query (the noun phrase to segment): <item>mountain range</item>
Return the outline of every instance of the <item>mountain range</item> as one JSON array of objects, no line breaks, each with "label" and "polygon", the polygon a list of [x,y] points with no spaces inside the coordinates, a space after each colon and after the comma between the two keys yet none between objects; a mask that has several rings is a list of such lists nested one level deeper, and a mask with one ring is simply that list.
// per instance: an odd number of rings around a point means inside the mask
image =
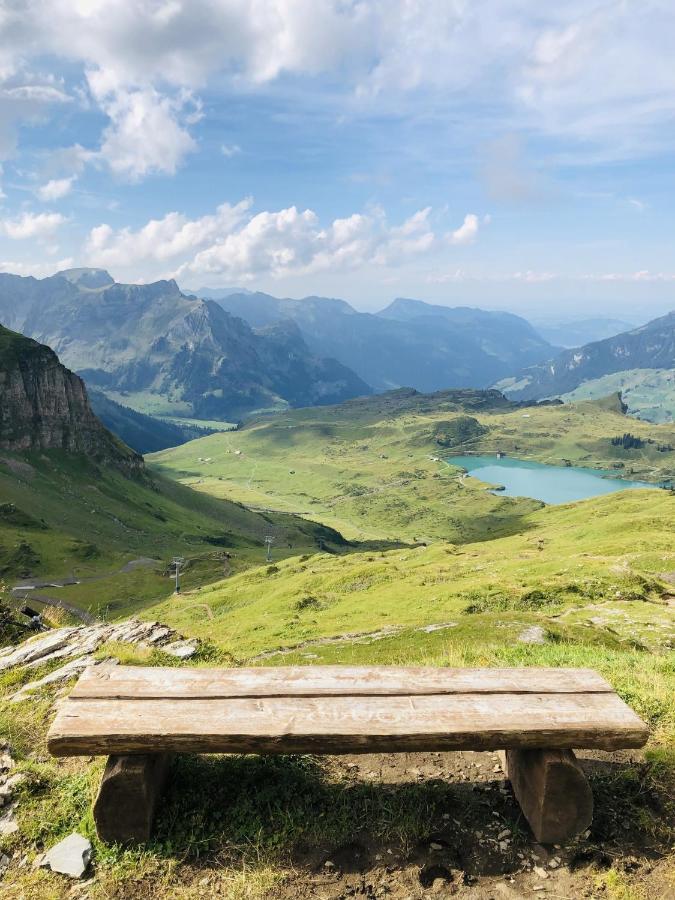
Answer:
[{"label": "mountain range", "polygon": [[230,313],[245,320],[254,328],[278,327],[282,323],[294,322],[311,351],[322,356],[333,357],[352,370],[377,392],[404,386],[427,392],[456,387],[486,387],[501,377],[549,357],[556,349],[542,338],[526,320],[514,314],[463,307],[452,308],[399,298],[377,314],[359,312],[343,300],[311,296],[301,300],[279,299],[264,293],[218,291],[211,289],[207,293]]},{"label": "mountain range", "polygon": [[528,400],[556,397],[573,391],[582,385],[615,373],[631,370],[667,370],[675,368],[675,310],[644,325],[604,340],[590,343],[575,349],[566,350],[546,362],[525,368],[509,378],[497,382],[495,386],[513,399]]},{"label": "mountain range", "polygon": [[79,373],[92,388],[126,397],[128,406],[203,419],[232,419],[258,408],[333,403],[371,391],[368,385],[341,363],[314,355],[308,348],[297,326],[289,320],[255,331],[246,322],[226,312],[219,304],[183,294],[173,280],[146,284],[118,284],[103,270],[74,268],[44,279],[0,274],[0,322],[52,347],[67,366]]}]

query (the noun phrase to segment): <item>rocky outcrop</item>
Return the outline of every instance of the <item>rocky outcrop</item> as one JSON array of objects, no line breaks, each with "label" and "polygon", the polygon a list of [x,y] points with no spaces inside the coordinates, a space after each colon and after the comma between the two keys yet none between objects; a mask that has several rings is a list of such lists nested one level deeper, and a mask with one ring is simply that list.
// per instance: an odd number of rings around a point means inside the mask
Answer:
[{"label": "rocky outcrop", "polygon": [[67,681],[89,666],[99,664],[110,664],[111,660],[99,662],[92,655],[106,643],[126,643],[148,648],[156,648],[169,655],[179,659],[189,659],[196,651],[199,643],[195,640],[186,640],[168,626],[155,622],[142,622],[136,619],[130,619],[121,623],[66,627],[55,629],[29,639],[15,647],[8,647],[0,650],[0,672],[18,668],[34,669],[47,663],[59,662],[60,666],[39,679],[26,683],[10,698],[13,703],[28,699],[32,692],[45,686]]},{"label": "rocky outcrop", "polygon": [[50,348],[0,326],[0,449],[18,452],[42,450],[58,450],[83,454],[95,461],[113,465],[126,470],[141,469],[143,464],[140,456],[129,449],[104,428],[91,409],[84,384],[80,378],[62,365],[56,355]]}]

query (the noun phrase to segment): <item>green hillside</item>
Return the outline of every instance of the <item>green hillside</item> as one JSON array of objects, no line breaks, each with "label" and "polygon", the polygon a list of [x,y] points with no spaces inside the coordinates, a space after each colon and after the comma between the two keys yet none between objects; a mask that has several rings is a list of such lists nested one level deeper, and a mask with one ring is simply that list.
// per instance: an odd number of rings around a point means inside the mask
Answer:
[{"label": "green hillside", "polygon": [[[518,635],[533,624],[543,626],[548,642],[567,640],[611,646],[675,647],[675,609],[662,598],[669,591],[659,576],[675,570],[675,547],[672,540],[675,499],[670,493],[658,490],[624,492],[566,506],[546,508],[524,517],[517,535],[461,545],[439,542],[431,546],[375,553],[359,553],[338,559],[326,554],[286,560],[270,567],[259,567],[154,609],[151,613],[187,633],[211,638],[239,658],[337,637],[337,643],[310,647],[314,659],[346,662],[354,659],[392,661],[401,654],[418,659],[433,649],[477,646],[506,647],[517,643]],[[213,615],[207,621],[193,604],[207,604]],[[352,641],[356,634],[372,634],[372,640]]]},{"label": "green hillside", "polygon": [[656,422],[672,422],[675,417],[675,371],[671,369],[634,369],[608,375],[586,382],[571,392],[561,397],[566,402],[576,402],[582,400],[593,400],[606,396],[610,393],[620,391],[629,413],[647,421]]},{"label": "green hillside", "polygon": [[[90,611],[114,617],[127,614],[172,593],[168,567],[174,554],[188,558],[184,582],[187,587],[208,582],[264,558],[263,538],[269,529],[276,535],[275,552],[278,556],[314,551],[322,544],[340,543],[340,537],[319,526],[283,515],[267,516],[250,511],[237,504],[204,496],[160,477],[129,478],[112,469],[90,465],[85,458],[56,451],[18,455],[0,451],[0,577],[7,585],[41,579],[56,580],[74,577],[80,584],[44,589],[43,593]],[[122,573],[129,562],[140,559],[144,562]],[[114,573],[118,575],[95,581],[86,579]]]},{"label": "green hillside", "polygon": [[[559,465],[564,461],[657,482],[675,477],[675,426],[649,424],[625,416],[617,396],[589,404],[524,406],[507,402],[498,392],[461,391],[424,395],[409,391],[399,391],[334,407],[298,410],[274,417],[255,420],[235,432],[213,435],[149,457],[150,467],[210,495],[233,498],[248,505],[299,513],[338,528],[346,537],[466,541],[499,535],[520,528],[520,518],[540,506],[536,501],[496,497],[473,479],[464,479],[442,459],[465,451],[494,452],[501,449],[511,455]],[[626,449],[611,442],[628,431],[643,440],[640,448]]]}]

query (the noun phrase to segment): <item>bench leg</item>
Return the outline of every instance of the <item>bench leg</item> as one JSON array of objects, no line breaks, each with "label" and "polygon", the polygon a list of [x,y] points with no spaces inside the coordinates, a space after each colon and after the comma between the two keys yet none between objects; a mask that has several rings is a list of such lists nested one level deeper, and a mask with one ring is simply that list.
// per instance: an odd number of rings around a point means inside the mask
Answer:
[{"label": "bench leg", "polygon": [[156,806],[167,775],[171,754],[126,755],[109,756],[93,811],[98,836],[103,842],[124,844],[148,842],[151,835]]},{"label": "bench leg", "polygon": [[514,793],[537,841],[544,843],[562,843],[585,831],[593,819],[593,801],[591,788],[572,751],[568,750],[509,750],[500,752],[503,770],[511,782]]}]

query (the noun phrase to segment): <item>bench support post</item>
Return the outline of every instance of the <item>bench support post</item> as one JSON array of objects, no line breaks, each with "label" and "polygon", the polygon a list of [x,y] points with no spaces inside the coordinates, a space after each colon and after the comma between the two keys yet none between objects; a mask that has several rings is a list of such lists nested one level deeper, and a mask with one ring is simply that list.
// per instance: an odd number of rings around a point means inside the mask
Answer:
[{"label": "bench support post", "polygon": [[564,843],[587,829],[593,818],[593,800],[590,786],[572,751],[568,750],[507,750],[500,752],[501,766],[511,782],[514,793],[537,841],[544,843]]},{"label": "bench support post", "polygon": [[125,844],[147,842],[151,836],[156,806],[167,775],[171,754],[147,754],[143,755],[114,755],[109,757],[103,776],[98,796],[94,805],[94,818],[98,836],[104,842]]}]

